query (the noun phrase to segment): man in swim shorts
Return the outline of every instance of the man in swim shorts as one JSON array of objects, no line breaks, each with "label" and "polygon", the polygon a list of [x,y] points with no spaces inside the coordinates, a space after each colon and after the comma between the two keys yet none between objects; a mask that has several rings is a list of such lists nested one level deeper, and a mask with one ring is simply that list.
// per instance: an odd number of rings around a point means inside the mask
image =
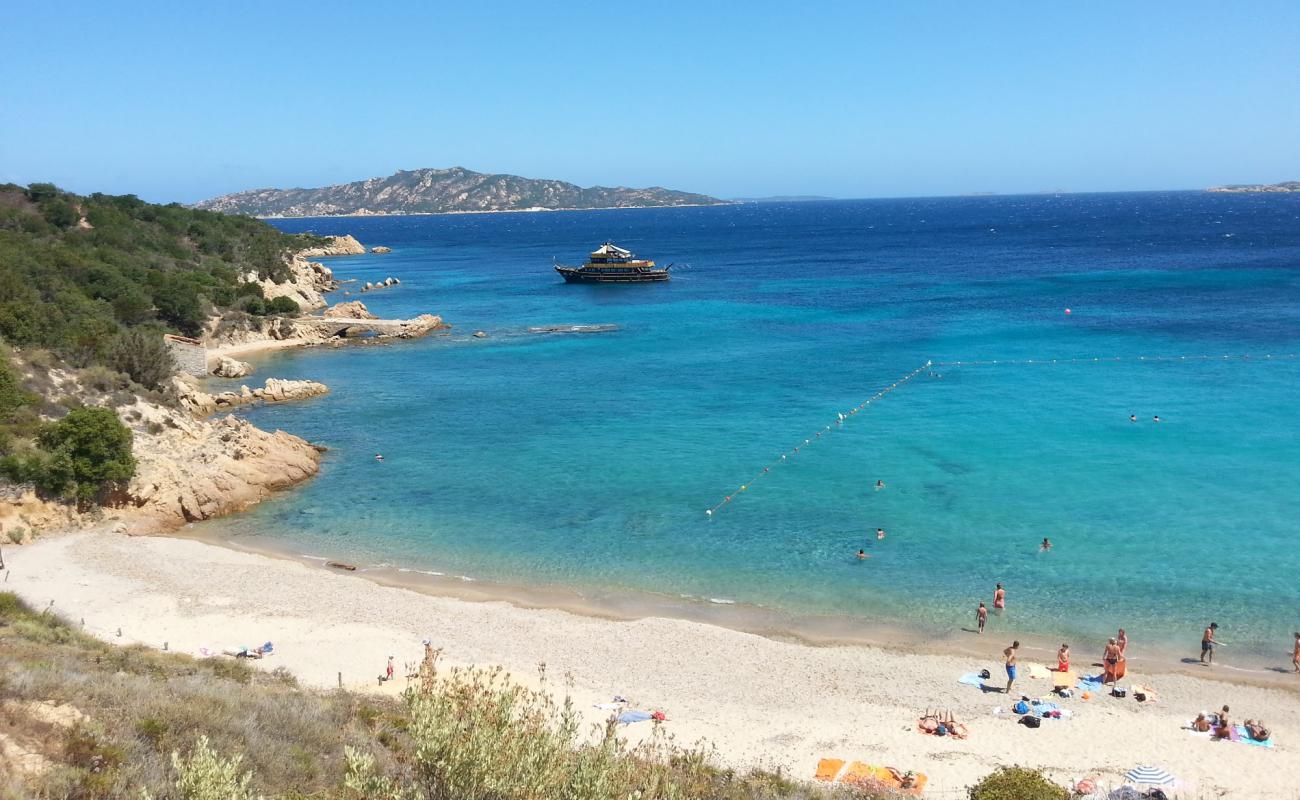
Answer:
[{"label": "man in swim shorts", "polygon": [[1008,678],[1005,693],[1009,694],[1016,679],[1017,675],[1017,665],[1016,652],[1020,645],[1019,641],[1013,641],[1012,645],[1004,650],[1005,662],[1005,668]]},{"label": "man in swim shorts", "polygon": [[1214,637],[1218,627],[1216,622],[1212,622],[1204,631],[1201,643],[1201,652],[1200,659],[1201,663],[1207,663],[1207,654],[1208,656],[1208,663],[1212,666],[1213,658],[1214,646],[1218,644]]}]

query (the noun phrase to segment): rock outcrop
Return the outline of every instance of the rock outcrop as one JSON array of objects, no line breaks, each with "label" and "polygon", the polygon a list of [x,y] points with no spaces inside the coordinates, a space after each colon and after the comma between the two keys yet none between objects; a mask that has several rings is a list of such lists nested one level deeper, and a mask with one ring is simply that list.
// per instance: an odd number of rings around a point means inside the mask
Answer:
[{"label": "rock outcrop", "polygon": [[213,394],[202,391],[193,380],[176,376],[172,381],[172,388],[182,407],[193,416],[200,417],[258,402],[276,403],[306,400],[328,393],[328,387],[319,382],[303,380],[287,380],[272,378],[267,379],[262,387],[252,388],[246,385],[240,387],[239,391],[225,391]]},{"label": "rock outcrop", "polygon": [[298,254],[306,258],[330,256],[366,254],[366,249],[353,235],[327,236],[328,243],[322,246],[306,249]]},{"label": "rock outcrop", "polygon": [[281,431],[267,432],[231,415],[214,421],[195,419],[182,412],[140,402],[123,415],[133,429],[137,473],[124,493],[121,505],[139,512],[149,520],[178,526],[186,522],[207,519],[243,510],[275,493],[312,477],[319,469],[320,451],[303,439]]},{"label": "rock outcrop", "polygon": [[398,285],[402,282],[398,279],[390,276],[383,280],[376,282],[368,282],[363,285],[362,292],[365,292]]},{"label": "rock outcrop", "polygon": [[392,252],[390,247],[384,246],[375,246],[370,249],[370,252],[374,254],[386,254]]},{"label": "rock outcrop", "polygon": [[370,319],[377,319],[378,317],[369,311],[361,301],[348,301],[339,303],[325,310],[322,315],[327,318]]},{"label": "rock outcrop", "polygon": [[241,361],[224,356],[219,356],[216,367],[213,369],[212,374],[218,377],[231,378],[238,378],[247,376],[253,372],[252,366],[246,362]]}]

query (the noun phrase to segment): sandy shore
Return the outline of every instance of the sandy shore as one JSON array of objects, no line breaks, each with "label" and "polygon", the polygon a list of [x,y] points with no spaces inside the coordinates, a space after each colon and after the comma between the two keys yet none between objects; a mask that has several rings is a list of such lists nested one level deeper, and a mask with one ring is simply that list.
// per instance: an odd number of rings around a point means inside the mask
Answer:
[{"label": "sandy shore", "polygon": [[211,362],[222,356],[233,357],[265,352],[320,345],[322,341],[305,338],[291,338],[279,340],[268,338],[234,344],[229,344],[208,348],[208,357]]},{"label": "sandy shore", "polygon": [[[1094,774],[1118,784],[1121,773],[1140,763],[1157,764],[1179,777],[1189,797],[1300,798],[1300,694],[1283,688],[1237,684],[1179,674],[1129,675],[1158,690],[1155,704],[1106,697],[1060,700],[1075,716],[1031,730],[991,711],[1010,702],[1004,695],[956,683],[961,674],[986,668],[999,677],[1001,640],[990,638],[986,657],[920,654],[863,646],[808,646],[684,620],[654,618],[620,622],[551,609],[526,609],[499,602],[476,602],[390,587],[334,570],[184,539],[78,533],[44,539],[31,546],[5,549],[10,573],[3,588],[17,592],[35,607],[47,606],[109,641],[142,643],[182,652],[274,641],[276,653],[258,666],[289,668],[307,685],[333,688],[341,677],[352,688],[373,688],[389,654],[401,664],[418,662],[423,637],[431,638],[451,665],[501,665],[532,686],[540,663],[546,663],[552,687],[571,681],[571,693],[595,723],[606,714],[591,707],[623,694],[641,708],[665,710],[668,730],[683,744],[707,739],[727,764],[779,767],[807,779],[824,756],[918,770],[931,776],[926,796],[953,797],[997,765],[1035,765],[1064,783]],[[1235,719],[1262,717],[1274,731],[1274,749],[1199,738],[1180,728],[1198,711],[1217,708],[1229,704]],[[915,731],[918,715],[926,709],[949,709],[971,729],[966,741],[921,735]],[[1016,686],[1031,697],[1047,696],[1049,680],[1024,678]],[[629,739],[649,733],[649,722],[626,726]]]}]

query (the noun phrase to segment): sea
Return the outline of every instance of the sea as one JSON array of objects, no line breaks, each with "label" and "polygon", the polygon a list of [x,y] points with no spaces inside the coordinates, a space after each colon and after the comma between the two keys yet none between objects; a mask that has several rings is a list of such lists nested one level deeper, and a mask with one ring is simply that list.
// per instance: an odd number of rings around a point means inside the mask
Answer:
[{"label": "sea", "polygon": [[[889,627],[935,638],[970,636],[977,604],[1003,583],[1009,602],[989,625],[995,635],[1067,640],[1086,651],[1123,626],[1135,645],[1197,657],[1202,628],[1214,620],[1227,647],[1219,660],[1287,669],[1300,600],[1300,195],[1175,192],[760,203],[686,208],[274,220],[285,231],[352,235],[392,253],[324,259],[347,283],[331,300],[360,299],[381,318],[439,313],[453,328],[418,341],[276,353],[255,358],[258,377],[315,378],[332,388],[323,399],[245,411],[258,426],[284,429],[329,447],[319,476],[304,486],[208,529],[235,542],[455,583],[565,590],[590,599],[653,598],[657,609],[705,607],[766,614],[772,630],[832,619],[843,631]],[[673,267],[668,283],[615,286],[565,285],[552,262],[577,263],[606,240]],[[390,276],[401,285],[360,294],[362,284]],[[604,332],[566,332],[583,324],[616,326]]]}]

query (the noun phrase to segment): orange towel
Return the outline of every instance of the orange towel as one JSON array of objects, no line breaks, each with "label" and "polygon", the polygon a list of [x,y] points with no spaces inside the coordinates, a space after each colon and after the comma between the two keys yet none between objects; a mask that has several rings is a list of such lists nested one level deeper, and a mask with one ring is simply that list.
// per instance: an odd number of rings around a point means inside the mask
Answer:
[{"label": "orange towel", "polygon": [[854,761],[840,778],[840,782],[859,782],[875,779],[874,771],[872,767],[861,762]]},{"label": "orange towel", "polygon": [[842,759],[823,758],[819,761],[815,775],[815,780],[828,781],[833,781],[839,773],[845,763]]}]

